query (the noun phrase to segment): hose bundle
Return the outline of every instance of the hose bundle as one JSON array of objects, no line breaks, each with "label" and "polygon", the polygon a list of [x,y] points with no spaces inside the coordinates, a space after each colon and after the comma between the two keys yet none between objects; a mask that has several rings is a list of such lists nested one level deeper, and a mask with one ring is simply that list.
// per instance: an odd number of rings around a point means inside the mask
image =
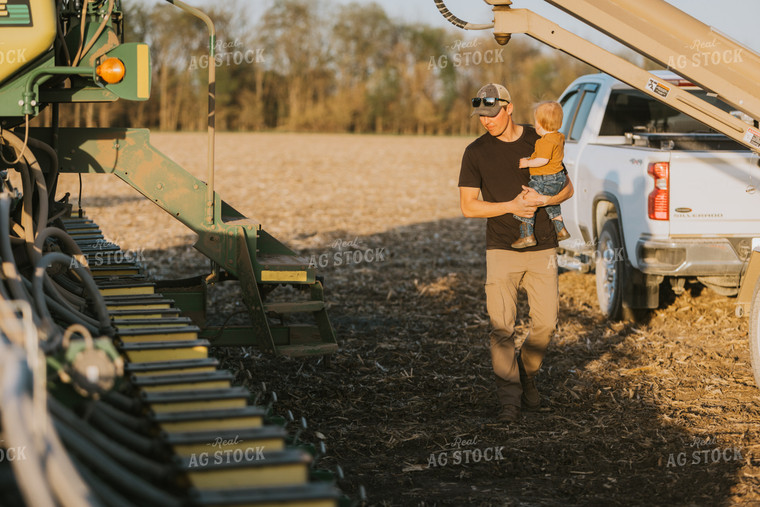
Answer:
[{"label": "hose bundle", "polygon": [[494,24],[474,24],[465,21],[452,14],[445,4],[443,0],[434,0],[436,6],[445,19],[457,27],[468,30],[481,30],[493,28]]},{"label": "hose bundle", "polygon": [[[18,162],[13,166],[20,172],[22,183],[21,220],[19,225],[13,221],[12,214],[13,199],[8,188],[4,188],[0,196],[0,259],[2,263],[2,279],[4,283],[0,283],[0,297],[25,301],[33,308],[33,322],[41,330],[40,346],[44,352],[49,353],[60,347],[63,329],[52,317],[53,312],[65,323],[82,325],[93,334],[110,336],[113,332],[104,300],[96,286],[81,250],[73,239],[64,230],[47,226],[50,206],[49,184],[36,157],[27,147],[27,143],[11,132],[4,131],[1,139],[18,154]],[[19,268],[11,239],[11,223],[14,231],[22,231],[26,252],[25,263]],[[55,280],[48,274],[47,269],[51,263],[63,266],[65,271],[75,276]],[[43,149],[57,167],[57,158],[54,150],[44,143],[35,140],[28,145]],[[60,252],[44,253],[46,246],[53,240]],[[87,314],[86,307],[92,305],[94,315]],[[29,273],[28,278],[21,277],[22,272]]]}]

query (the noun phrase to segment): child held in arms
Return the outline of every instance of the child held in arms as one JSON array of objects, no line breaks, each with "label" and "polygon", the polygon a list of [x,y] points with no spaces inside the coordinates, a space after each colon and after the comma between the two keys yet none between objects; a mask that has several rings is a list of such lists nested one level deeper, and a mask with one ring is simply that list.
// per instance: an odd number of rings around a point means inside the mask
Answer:
[{"label": "child held in arms", "polygon": [[[562,124],[563,112],[559,102],[545,102],[538,105],[535,111],[535,130],[541,137],[535,144],[535,150],[530,158],[521,158],[519,168],[530,168],[530,181],[529,186],[543,195],[552,196],[557,194],[565,185],[567,177],[562,162],[564,154],[565,136],[558,131]],[[527,218],[515,216],[520,222],[520,238],[511,244],[512,248],[520,249],[536,245],[536,240],[533,233],[535,217]],[[562,219],[560,205],[546,206],[546,211],[554,223],[558,242],[570,237]]]}]

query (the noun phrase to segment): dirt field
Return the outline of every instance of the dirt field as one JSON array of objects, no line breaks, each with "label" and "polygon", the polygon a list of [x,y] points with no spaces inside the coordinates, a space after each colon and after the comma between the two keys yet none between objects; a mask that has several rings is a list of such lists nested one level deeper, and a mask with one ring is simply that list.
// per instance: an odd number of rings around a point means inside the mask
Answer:
[{"label": "dirt field", "polygon": [[[218,137],[217,190],[237,209],[261,221],[267,231],[324,266],[330,314],[342,348],[328,367],[317,359],[274,358],[249,350],[214,350],[241,381],[256,391],[263,382],[279,396],[278,411],[308,419],[308,440],[324,439],[329,450],[318,466],[334,469],[340,463],[346,475],[339,486],[355,499],[362,485],[372,505],[760,505],[760,394],[750,373],[746,320],[734,317],[734,302],[693,284],[680,298],[666,293],[665,303],[645,323],[607,323],[597,310],[593,275],[560,274],[560,320],[538,384],[546,402],[539,412],[525,413],[521,423],[508,426],[495,422],[496,405],[487,341],[488,324],[484,294],[484,222],[460,217],[456,185],[461,154],[470,139],[267,134],[225,134]],[[84,180],[84,206],[111,239],[142,255],[156,277],[183,276],[203,271],[206,265],[192,249],[193,235],[114,177],[88,176]],[[153,144],[197,175],[205,174],[205,137],[200,134],[153,134]],[[212,291],[214,318],[220,321],[239,308],[233,286]],[[528,330],[527,303],[523,297],[518,330],[522,338]],[[77,194],[75,177],[67,176],[63,188]],[[361,251],[347,263],[346,251]]]}]

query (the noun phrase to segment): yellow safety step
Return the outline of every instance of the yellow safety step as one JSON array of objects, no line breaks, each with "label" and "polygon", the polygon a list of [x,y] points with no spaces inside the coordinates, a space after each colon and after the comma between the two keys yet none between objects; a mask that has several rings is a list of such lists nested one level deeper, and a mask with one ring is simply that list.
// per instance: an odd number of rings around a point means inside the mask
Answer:
[{"label": "yellow safety step", "polygon": [[215,371],[219,364],[219,360],[212,358],[190,360],[140,363],[127,363],[125,366],[125,373],[132,378],[146,376],[169,375],[173,375],[185,373],[199,373]]},{"label": "yellow safety step", "polygon": [[230,429],[242,429],[262,426],[266,412],[262,407],[245,406],[241,408],[217,410],[174,412],[154,413],[149,416],[152,421],[161,426],[163,432],[219,431]]},{"label": "yellow safety step", "polygon": [[308,484],[283,487],[249,488],[226,490],[206,490],[198,492],[193,499],[193,503],[201,507],[244,507],[336,507],[341,496],[340,492],[331,485],[323,482],[317,482]]},{"label": "yellow safety step", "polygon": [[193,340],[189,341],[172,341],[154,342],[124,343],[120,344],[119,348],[127,357],[130,362],[144,363],[147,362],[163,362],[173,360],[183,360],[204,359],[208,357],[208,348],[211,344],[206,340]]},{"label": "yellow safety step", "polygon": [[227,371],[215,371],[211,372],[191,373],[184,373],[164,375],[149,375],[136,377],[131,380],[132,385],[146,392],[156,392],[229,388],[234,379],[234,375]]},{"label": "yellow safety step", "polygon": [[116,336],[123,343],[167,342],[170,341],[186,341],[197,340],[200,330],[197,326],[184,326],[182,327],[176,327],[164,328],[158,327],[134,329],[119,329]]},{"label": "yellow safety step", "polygon": [[300,450],[288,449],[264,454],[264,456],[252,459],[244,453],[242,457],[233,455],[224,457],[220,460],[209,459],[204,465],[197,456],[183,459],[180,467],[186,474],[195,487],[200,490],[209,489],[234,489],[251,487],[293,486],[307,483],[309,476],[309,465],[312,457]]},{"label": "yellow safety step", "polygon": [[259,457],[265,452],[282,451],[285,447],[284,443],[287,433],[283,428],[274,426],[266,426],[243,429],[221,430],[171,433],[164,436],[163,440],[172,447],[177,455],[184,458],[194,456],[205,455],[216,461],[239,457],[253,454]]},{"label": "yellow safety step", "polygon": [[225,389],[214,389],[194,391],[172,391],[151,393],[141,392],[141,399],[150,406],[151,411],[156,413],[167,412],[181,412],[198,410],[202,411],[219,409],[240,408],[246,406],[250,394],[247,389],[240,387],[234,387]]}]

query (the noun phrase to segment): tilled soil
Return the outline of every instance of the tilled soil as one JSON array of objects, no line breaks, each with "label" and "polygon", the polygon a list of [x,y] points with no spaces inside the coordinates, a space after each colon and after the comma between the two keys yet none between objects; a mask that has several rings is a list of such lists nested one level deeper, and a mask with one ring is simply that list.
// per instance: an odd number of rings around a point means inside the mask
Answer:
[{"label": "tilled soil", "polygon": [[[545,400],[539,411],[525,412],[519,424],[498,424],[488,341],[489,322],[485,307],[484,221],[461,218],[456,183],[461,155],[470,138],[268,134],[223,134],[218,137],[217,191],[237,209],[261,221],[265,229],[315,262],[325,277],[330,314],[341,348],[330,360],[276,358],[252,349],[217,349],[213,351],[254,393],[266,388],[262,403],[277,393],[276,411],[309,421],[303,439],[326,442],[328,451],[317,466],[346,472],[339,486],[356,499],[362,486],[371,505],[760,505],[760,393],[751,374],[747,344],[747,320],[734,317],[734,301],[693,283],[681,297],[663,289],[662,306],[637,323],[607,322],[597,310],[594,275],[566,272],[560,275],[560,320],[537,384]],[[190,247],[195,236],[114,177],[85,176],[83,205],[110,238],[140,255],[153,276],[166,279],[204,272],[208,264]],[[201,178],[206,171],[203,134],[153,134],[153,144]],[[211,318],[219,324],[242,309],[235,284],[225,283],[211,289]],[[529,330],[527,299],[521,294],[517,332],[521,341]],[[76,178],[67,174],[61,188],[77,195]]]}]

